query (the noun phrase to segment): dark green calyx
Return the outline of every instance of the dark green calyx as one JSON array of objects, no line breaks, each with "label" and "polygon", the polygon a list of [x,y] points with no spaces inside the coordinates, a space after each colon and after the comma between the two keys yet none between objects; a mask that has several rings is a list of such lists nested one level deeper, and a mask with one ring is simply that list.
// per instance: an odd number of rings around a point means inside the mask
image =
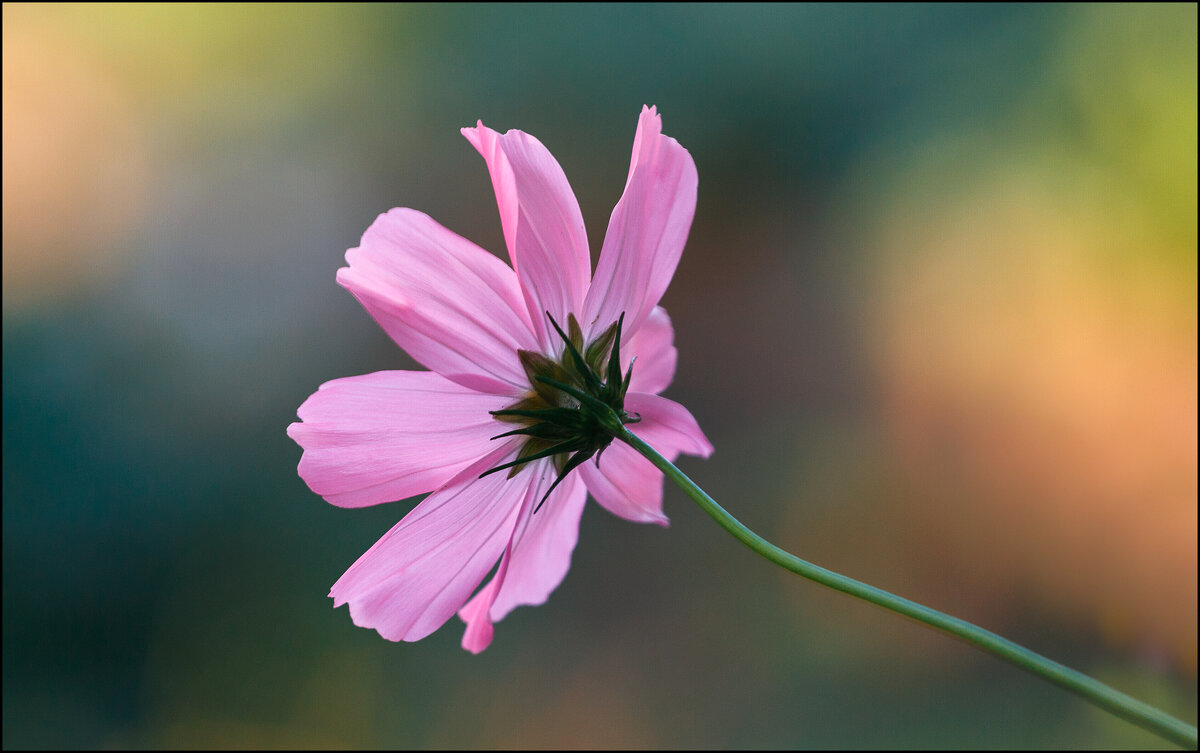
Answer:
[{"label": "dark green calyx", "polygon": [[512,430],[496,435],[493,439],[518,435],[527,437],[516,459],[486,471],[480,477],[508,468],[511,479],[527,462],[553,456],[559,473],[533,512],[538,510],[553,490],[572,470],[594,456],[598,459],[624,425],[642,420],[624,412],[624,401],[632,371],[632,361],[626,373],[621,372],[620,341],[624,315],[585,347],[582,331],[573,314],[568,315],[568,335],[547,312],[547,317],[565,344],[558,361],[536,352],[519,350],[518,355],[530,382],[530,393],[505,409],[491,412],[498,420],[518,425]]}]

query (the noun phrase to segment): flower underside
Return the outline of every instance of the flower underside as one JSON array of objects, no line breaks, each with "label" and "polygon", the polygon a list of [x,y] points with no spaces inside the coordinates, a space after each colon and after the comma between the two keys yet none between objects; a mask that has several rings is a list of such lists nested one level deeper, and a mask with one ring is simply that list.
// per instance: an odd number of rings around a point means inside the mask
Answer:
[{"label": "flower underside", "polygon": [[585,347],[581,328],[572,313],[568,315],[568,335],[547,312],[547,316],[566,346],[558,362],[535,351],[518,350],[518,355],[532,388],[528,395],[507,408],[490,413],[502,422],[520,424],[519,428],[497,435],[493,439],[517,435],[528,437],[515,459],[484,472],[480,477],[509,468],[511,479],[527,462],[552,456],[560,472],[535,509],[535,514],[556,486],[574,469],[595,455],[597,460],[624,424],[640,422],[640,416],[627,414],[623,409],[632,371],[633,362],[622,377],[620,366],[620,341],[624,315]]}]

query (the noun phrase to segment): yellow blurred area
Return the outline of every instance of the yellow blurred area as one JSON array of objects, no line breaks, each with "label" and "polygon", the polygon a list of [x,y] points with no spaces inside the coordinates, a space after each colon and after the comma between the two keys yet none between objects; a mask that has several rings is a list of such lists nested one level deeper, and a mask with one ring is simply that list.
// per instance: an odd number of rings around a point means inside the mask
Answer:
[{"label": "yellow blurred area", "polygon": [[345,13],[334,4],[286,6],[266,3],[227,5],[148,3],[140,4],[7,4],[4,11],[5,31],[30,37],[64,38],[91,51],[137,95],[148,119],[199,120],[188,125],[197,130],[220,127],[222,117],[238,117],[246,121],[273,116],[280,105],[345,85],[345,77],[362,58],[361,33],[368,21],[358,14]]},{"label": "yellow blurred area", "polygon": [[[1116,184],[1118,197],[1132,201],[1147,223],[1146,231],[1172,246],[1178,260],[1189,260],[1194,285],[1197,232],[1197,5],[1157,6],[1152,14],[1144,6],[1128,5],[1086,7],[1077,26],[1064,38],[1056,65],[1060,87],[1047,93],[1053,98],[1062,100],[1078,114],[1075,121],[1062,127],[1062,133],[1090,155],[1102,178]],[[1117,210],[1117,205],[1109,203],[1105,211]],[[1068,171],[1066,177],[1078,177],[1078,172]]]},{"label": "yellow blurred area", "polygon": [[228,7],[166,4],[4,4],[3,9],[3,209],[4,221],[3,296],[7,308],[83,291],[118,275],[134,254],[137,231],[148,219],[153,199],[180,176],[169,174],[171,156],[194,145],[264,133],[314,95],[337,87],[356,58],[355,33],[362,19],[324,4],[287,9],[267,4]]},{"label": "yellow blurred area", "polygon": [[5,5],[3,33],[3,295],[6,306],[69,292],[110,278],[130,248],[122,243],[145,212],[149,159],[145,134],[129,90],[83,41],[31,7]]}]

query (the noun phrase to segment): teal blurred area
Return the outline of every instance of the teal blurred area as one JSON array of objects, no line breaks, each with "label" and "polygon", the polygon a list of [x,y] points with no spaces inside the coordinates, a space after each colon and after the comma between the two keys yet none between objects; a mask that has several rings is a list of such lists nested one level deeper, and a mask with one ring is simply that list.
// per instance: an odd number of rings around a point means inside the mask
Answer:
[{"label": "teal blurred area", "polygon": [[302,401],[327,379],[415,365],[333,279],[343,255],[380,212],[412,206],[504,257],[503,237],[485,165],[458,130],[476,122],[534,133],[558,158],[579,198],[595,256],[623,184],[639,108],[651,103],[698,164],[700,196],[688,247],[664,302],[675,323],[680,369],[666,395],[690,407],[717,449],[711,460],[684,459],[681,467],[750,527],[800,556],[985,626],[1195,723],[1197,701],[1197,6],[1192,5],[55,5],[3,4],[3,739],[4,748],[1138,748],[1158,740],[959,642],[775,570],[718,529],[675,488],[665,493],[671,528],[628,524],[589,504],[570,574],[544,607],[515,610],[479,657],[462,652],[457,619],[421,643],[389,643],[330,606],[328,586],[414,503],[345,511],[322,502],[295,474],[301,450],[283,433]]}]

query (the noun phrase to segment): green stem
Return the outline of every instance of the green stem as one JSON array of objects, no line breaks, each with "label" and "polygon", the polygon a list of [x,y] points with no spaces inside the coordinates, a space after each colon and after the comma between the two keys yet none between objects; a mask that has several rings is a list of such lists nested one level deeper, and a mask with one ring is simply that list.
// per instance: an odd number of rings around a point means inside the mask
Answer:
[{"label": "green stem", "polygon": [[1137,700],[1079,672],[970,623],[810,563],[783,550],[757,535],[732,516],[677,468],[629,430],[623,427],[615,436],[624,441],[658,467],[706,512],[730,533],[766,559],[808,579],[939,629],[1081,696],[1101,708],[1179,745],[1193,749],[1197,747],[1197,729],[1152,706]]}]

